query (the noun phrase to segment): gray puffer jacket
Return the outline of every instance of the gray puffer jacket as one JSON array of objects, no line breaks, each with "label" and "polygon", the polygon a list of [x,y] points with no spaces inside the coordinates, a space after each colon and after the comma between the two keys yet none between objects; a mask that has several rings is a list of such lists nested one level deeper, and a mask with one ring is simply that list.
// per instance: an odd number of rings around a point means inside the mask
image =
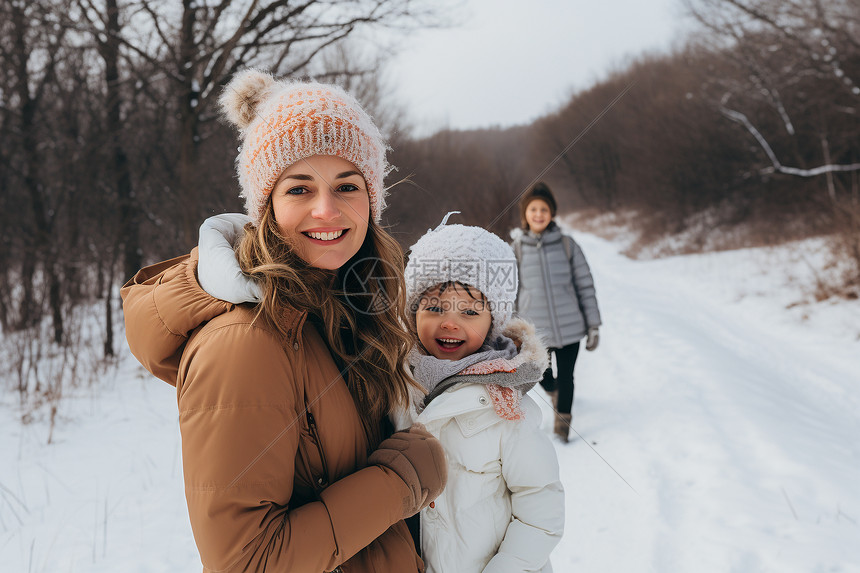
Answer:
[{"label": "gray puffer jacket", "polygon": [[542,339],[548,347],[559,348],[578,341],[586,335],[589,328],[602,325],[592,276],[588,265],[580,247],[571,237],[563,235],[560,228],[553,222],[541,235],[516,229],[511,234],[513,238],[512,246],[517,257],[519,266],[519,290],[517,300],[517,308],[519,315],[535,324]]}]

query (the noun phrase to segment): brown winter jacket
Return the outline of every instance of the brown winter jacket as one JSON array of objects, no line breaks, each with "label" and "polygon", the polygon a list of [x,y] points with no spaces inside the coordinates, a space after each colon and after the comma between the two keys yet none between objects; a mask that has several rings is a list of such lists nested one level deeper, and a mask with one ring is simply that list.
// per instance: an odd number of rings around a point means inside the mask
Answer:
[{"label": "brown winter jacket", "polygon": [[255,310],[213,299],[201,289],[196,279],[197,250],[191,254],[144,268],[122,288],[127,338],[131,351],[151,373],[177,387],[186,497],[194,535],[205,571],[327,572],[338,569],[346,573],[409,573],[424,570],[402,516],[403,499],[410,495],[405,483],[390,470],[366,465],[369,444],[353,400],[322,338],[299,311],[288,317],[289,332],[286,340],[262,318],[254,322]]}]

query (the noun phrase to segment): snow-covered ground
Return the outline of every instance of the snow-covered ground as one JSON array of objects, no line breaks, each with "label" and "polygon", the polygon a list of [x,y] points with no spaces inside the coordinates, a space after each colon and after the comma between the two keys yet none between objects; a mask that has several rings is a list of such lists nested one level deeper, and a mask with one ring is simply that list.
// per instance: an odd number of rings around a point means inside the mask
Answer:
[{"label": "snow-covered ground", "polygon": [[[822,246],[814,240],[773,249],[752,249],[636,262],[617,254],[623,246],[591,235],[576,234],[593,269],[604,323],[597,352],[583,352],[576,370],[575,441],[557,445],[567,496],[567,529],[552,559],[557,572],[860,572],[860,301],[803,304]],[[11,572],[172,572],[200,570],[184,503],[174,388],[148,376],[125,350],[116,375],[64,397],[52,444],[46,445],[48,427],[40,422],[21,427],[13,398],[3,397],[0,412],[0,570]]]}]

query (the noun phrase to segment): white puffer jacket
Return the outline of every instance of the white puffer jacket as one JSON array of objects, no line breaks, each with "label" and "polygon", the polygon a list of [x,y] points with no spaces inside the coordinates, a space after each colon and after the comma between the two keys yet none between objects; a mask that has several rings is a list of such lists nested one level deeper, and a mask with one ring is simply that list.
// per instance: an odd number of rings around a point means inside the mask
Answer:
[{"label": "white puffer jacket", "polygon": [[[515,421],[504,419],[495,412],[486,384],[466,383],[453,386],[432,400],[415,421],[421,423],[442,442],[448,461],[448,482],[446,488],[431,506],[421,512],[421,546],[428,573],[495,573],[550,572],[549,555],[561,538],[564,524],[564,493],[560,480],[556,453],[548,435],[541,430],[541,410],[530,396],[523,396],[520,404],[525,419]],[[527,336],[521,346],[521,352],[540,352],[544,347],[536,341],[533,328],[515,334]],[[509,374],[500,370],[488,375],[495,378]],[[537,363],[545,364],[545,357],[535,356]],[[475,379],[475,375],[463,376],[464,380]]]}]

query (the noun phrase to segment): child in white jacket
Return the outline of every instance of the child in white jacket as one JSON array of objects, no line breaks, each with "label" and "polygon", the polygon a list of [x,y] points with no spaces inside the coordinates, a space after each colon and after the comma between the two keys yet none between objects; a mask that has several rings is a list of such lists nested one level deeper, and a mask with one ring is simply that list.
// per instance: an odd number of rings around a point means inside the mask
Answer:
[{"label": "child in white jacket", "polygon": [[549,358],[531,323],[511,318],[517,291],[516,260],[512,249],[496,235],[479,228],[444,224],[427,233],[412,247],[406,270],[407,310],[418,343],[408,359],[414,377],[428,393],[416,398],[411,418],[402,423],[420,422],[441,441],[448,459],[448,485],[435,502],[421,512],[421,547],[428,573],[457,573],[551,571],[549,555],[561,538],[564,524],[564,498],[555,451],[548,436],[540,429],[541,415],[538,405],[525,393],[541,379]]}]

